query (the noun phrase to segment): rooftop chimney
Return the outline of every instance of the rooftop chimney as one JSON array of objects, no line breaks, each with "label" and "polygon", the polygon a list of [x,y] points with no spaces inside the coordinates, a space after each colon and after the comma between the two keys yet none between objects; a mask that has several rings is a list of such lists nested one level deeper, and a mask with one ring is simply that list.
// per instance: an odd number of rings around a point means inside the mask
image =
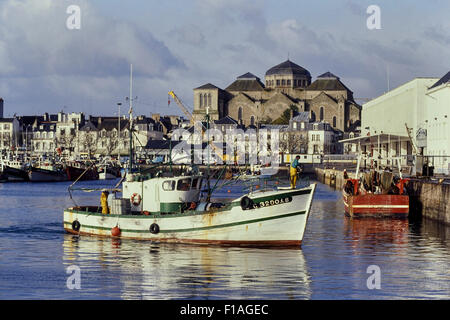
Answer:
[{"label": "rooftop chimney", "polygon": [[158,113],[154,114],[152,114],[152,119],[156,121],[157,122],[161,121],[160,120],[160,114]]}]

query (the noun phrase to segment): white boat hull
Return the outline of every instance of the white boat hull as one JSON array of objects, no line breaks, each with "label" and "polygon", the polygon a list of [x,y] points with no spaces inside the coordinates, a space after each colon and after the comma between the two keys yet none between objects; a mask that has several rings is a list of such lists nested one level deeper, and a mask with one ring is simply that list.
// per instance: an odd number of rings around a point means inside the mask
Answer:
[{"label": "white boat hull", "polygon": [[118,178],[114,175],[106,172],[100,172],[99,175],[99,180],[110,180]]},{"label": "white boat hull", "polygon": [[[251,193],[247,195],[253,202],[248,209],[241,206],[241,197],[228,204],[223,208],[206,211],[189,210],[181,213],[138,215],[117,215],[88,212],[88,207],[80,207],[70,208],[64,211],[64,227],[67,232],[85,235],[112,236],[112,227],[120,227],[120,238],[124,238],[165,242],[193,243],[247,246],[301,246],[315,188],[315,183],[306,188],[280,191],[265,191]],[[150,231],[152,225],[158,225],[158,232]]]}]

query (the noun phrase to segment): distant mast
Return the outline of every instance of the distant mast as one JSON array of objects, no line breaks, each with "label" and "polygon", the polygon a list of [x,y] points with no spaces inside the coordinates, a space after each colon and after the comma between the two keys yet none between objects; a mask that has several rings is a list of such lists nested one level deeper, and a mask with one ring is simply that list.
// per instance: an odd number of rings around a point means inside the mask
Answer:
[{"label": "distant mast", "polygon": [[133,68],[131,63],[130,66],[130,86],[129,107],[129,123],[130,129],[129,127],[130,133],[129,131],[130,138],[130,142],[129,163],[129,169],[131,173],[133,170],[133,143],[132,145],[133,136],[132,138],[133,132],[132,133],[133,125],[133,117],[132,112],[133,114],[133,107],[132,100],[133,102],[132,89],[132,82]]}]

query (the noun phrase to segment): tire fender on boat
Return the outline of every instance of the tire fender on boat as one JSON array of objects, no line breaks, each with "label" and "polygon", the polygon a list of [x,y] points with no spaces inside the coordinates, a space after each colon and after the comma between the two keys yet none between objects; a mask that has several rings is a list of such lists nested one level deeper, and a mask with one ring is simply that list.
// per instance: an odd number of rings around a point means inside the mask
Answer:
[{"label": "tire fender on boat", "polygon": [[253,203],[253,202],[249,197],[245,196],[241,199],[240,204],[242,209],[245,210],[251,208],[251,207]]},{"label": "tire fender on boat", "polygon": [[73,230],[78,232],[80,230],[81,226],[81,225],[78,220],[74,220],[72,223],[72,228]]},{"label": "tire fender on boat", "polygon": [[159,233],[160,229],[159,230],[159,225],[155,223],[151,224],[149,229],[150,233],[155,234]]}]

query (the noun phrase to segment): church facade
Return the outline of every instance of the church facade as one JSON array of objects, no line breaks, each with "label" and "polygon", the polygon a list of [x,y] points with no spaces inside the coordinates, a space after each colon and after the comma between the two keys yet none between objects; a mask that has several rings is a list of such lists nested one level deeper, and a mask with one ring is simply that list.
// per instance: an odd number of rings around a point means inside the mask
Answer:
[{"label": "church facade", "polygon": [[350,130],[361,117],[361,107],[353,100],[353,92],[344,85],[337,76],[329,72],[319,75],[313,83],[310,71],[288,60],[271,68],[266,72],[264,82],[256,76],[249,72],[240,76],[224,90],[209,83],[194,89],[194,109],[193,114],[194,120],[199,121],[204,119],[207,108],[212,120],[218,120],[226,116],[233,118],[241,124],[246,126],[272,123],[281,117],[284,111],[293,106],[297,108],[298,112],[309,112],[312,121],[321,121],[329,123],[333,128],[345,132]]}]

